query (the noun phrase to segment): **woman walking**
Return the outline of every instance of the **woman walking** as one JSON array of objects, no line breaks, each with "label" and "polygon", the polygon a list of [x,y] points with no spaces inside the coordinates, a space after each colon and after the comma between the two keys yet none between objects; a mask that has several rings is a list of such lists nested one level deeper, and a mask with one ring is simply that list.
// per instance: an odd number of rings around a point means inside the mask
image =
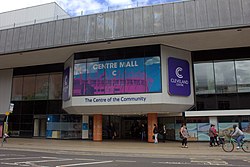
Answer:
[{"label": "woman walking", "polygon": [[184,124],[182,124],[182,126],[180,130],[180,133],[182,137],[182,148],[188,148],[187,143],[187,139],[189,135],[188,136],[188,131],[186,125]]},{"label": "woman walking", "polygon": [[158,136],[159,130],[157,124],[154,124],[153,135],[154,133],[154,143],[157,144],[158,144]]}]

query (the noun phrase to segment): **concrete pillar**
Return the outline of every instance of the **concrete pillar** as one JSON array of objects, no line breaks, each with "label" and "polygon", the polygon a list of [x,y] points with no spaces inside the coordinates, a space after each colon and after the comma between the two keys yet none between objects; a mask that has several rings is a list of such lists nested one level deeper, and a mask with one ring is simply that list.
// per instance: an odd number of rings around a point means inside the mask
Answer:
[{"label": "concrete pillar", "polygon": [[216,117],[209,117],[209,120],[210,124],[214,124],[217,131],[218,131],[219,127],[218,126],[218,118]]},{"label": "concrete pillar", "polygon": [[39,123],[39,119],[35,118],[37,119],[34,119],[34,132],[33,136],[36,137],[40,136],[39,135],[39,128],[40,130]]},{"label": "concrete pillar", "polygon": [[89,139],[89,116],[84,116],[83,114],[82,119],[82,139]]},{"label": "concrete pillar", "polygon": [[40,119],[40,136],[46,136],[46,122],[47,124],[46,120],[47,119]]},{"label": "concrete pillar", "polygon": [[93,116],[93,141],[102,141],[102,116],[101,114],[97,114]]},{"label": "concrete pillar", "polygon": [[158,124],[157,115],[157,113],[148,113],[148,142],[153,143],[154,141],[153,136],[152,138],[153,134],[154,124]]}]

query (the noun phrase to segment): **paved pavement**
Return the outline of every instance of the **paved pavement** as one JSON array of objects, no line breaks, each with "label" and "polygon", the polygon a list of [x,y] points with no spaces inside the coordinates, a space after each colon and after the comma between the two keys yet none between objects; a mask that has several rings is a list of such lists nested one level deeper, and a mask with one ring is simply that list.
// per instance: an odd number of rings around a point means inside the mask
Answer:
[{"label": "paved pavement", "polygon": [[37,150],[47,152],[71,152],[77,154],[87,154],[110,155],[114,155],[141,156],[160,157],[183,156],[229,156],[227,157],[236,156],[249,156],[250,154],[246,153],[241,150],[235,150],[231,153],[227,153],[223,151],[221,147],[209,147],[208,142],[188,142],[188,148],[181,148],[181,143],[174,141],[167,141],[164,143],[159,143],[157,144],[144,142],[134,141],[124,141],[120,140],[110,141],[95,142],[87,140],[66,140],[44,139],[39,139],[29,138],[31,139],[23,138],[9,138],[7,143],[4,143],[3,147],[0,147],[0,153],[2,149],[15,150]]}]

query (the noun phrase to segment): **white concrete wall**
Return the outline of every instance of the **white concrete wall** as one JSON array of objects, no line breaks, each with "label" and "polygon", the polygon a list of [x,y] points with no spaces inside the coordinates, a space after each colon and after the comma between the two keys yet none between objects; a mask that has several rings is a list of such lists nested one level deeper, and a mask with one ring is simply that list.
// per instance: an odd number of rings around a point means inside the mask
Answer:
[{"label": "white concrete wall", "polygon": [[9,109],[11,98],[12,81],[13,71],[12,69],[8,69],[6,70],[0,70],[0,114],[5,114]]},{"label": "white concrete wall", "polygon": [[47,3],[49,4],[45,4],[26,8],[16,10],[2,13],[0,13],[0,30],[3,29],[11,28],[20,26],[29,25],[36,23],[48,22],[49,21],[55,20],[58,18],[62,19],[63,18],[69,18],[70,16],[61,8],[55,3]]},{"label": "white concrete wall", "polygon": [[214,124],[217,131],[218,131],[218,118],[216,117],[209,117],[209,120],[210,124]]},{"label": "white concrete wall", "polygon": [[89,137],[89,116],[84,116],[83,114],[82,119],[82,139],[88,139]]}]

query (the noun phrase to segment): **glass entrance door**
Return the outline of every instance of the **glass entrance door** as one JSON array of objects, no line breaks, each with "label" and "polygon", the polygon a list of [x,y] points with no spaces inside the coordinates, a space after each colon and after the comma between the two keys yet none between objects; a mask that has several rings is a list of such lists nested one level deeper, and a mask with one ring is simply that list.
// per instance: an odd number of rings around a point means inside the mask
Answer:
[{"label": "glass entrance door", "polygon": [[34,129],[33,136],[36,137],[45,137],[46,135],[46,115],[34,115]]},{"label": "glass entrance door", "polygon": [[121,135],[123,139],[127,139],[142,140],[142,134],[144,130],[145,132],[143,138],[143,140],[146,140],[147,136],[147,117],[141,116],[134,116],[136,117],[130,116],[123,116],[121,122],[122,122]]},{"label": "glass entrance door", "polygon": [[[115,139],[122,139],[141,140],[142,138],[142,125],[145,130],[144,139],[145,141],[147,137],[147,117],[145,116],[103,116],[103,139],[112,139],[112,131],[111,129],[115,129],[116,134]],[[111,128],[111,123],[113,127]]]}]

